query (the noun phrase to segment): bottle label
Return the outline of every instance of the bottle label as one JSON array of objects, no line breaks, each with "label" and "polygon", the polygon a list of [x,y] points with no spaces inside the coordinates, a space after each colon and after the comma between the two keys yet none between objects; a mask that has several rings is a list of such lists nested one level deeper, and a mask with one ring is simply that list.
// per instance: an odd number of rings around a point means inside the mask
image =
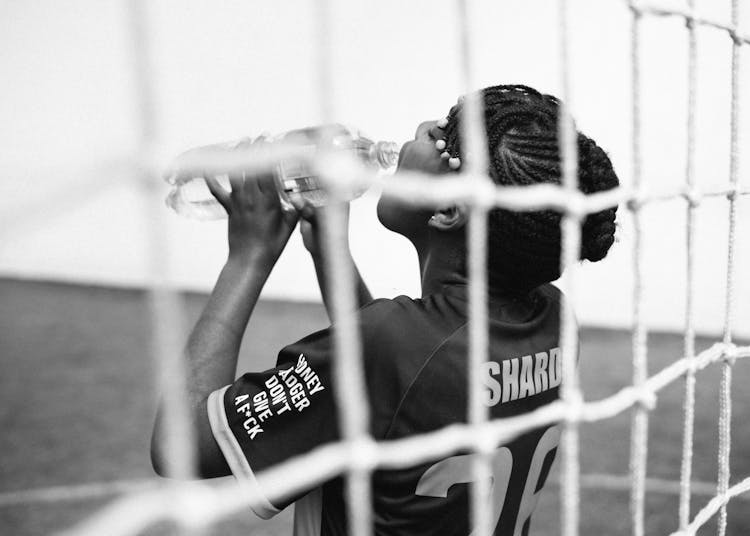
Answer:
[{"label": "bottle label", "polygon": [[[287,195],[296,193],[319,189],[319,184],[312,170],[304,160],[294,160],[288,159],[279,163],[279,174],[282,181],[283,190]],[[315,154],[316,149],[314,145],[306,145],[301,149],[312,156]]]}]

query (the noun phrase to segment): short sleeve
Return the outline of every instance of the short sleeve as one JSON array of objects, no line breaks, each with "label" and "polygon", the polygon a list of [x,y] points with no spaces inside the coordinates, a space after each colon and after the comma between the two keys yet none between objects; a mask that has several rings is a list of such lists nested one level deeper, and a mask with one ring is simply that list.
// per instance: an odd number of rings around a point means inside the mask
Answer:
[{"label": "short sleeve", "polygon": [[331,346],[329,329],[313,334],[283,349],[279,354],[276,367],[263,372],[245,374],[229,385],[212,393],[208,400],[208,413],[213,434],[234,475],[265,500],[252,506],[255,513],[266,520],[297,499],[296,495],[273,503],[268,499],[256,474],[269,467],[340,438],[331,382]]}]

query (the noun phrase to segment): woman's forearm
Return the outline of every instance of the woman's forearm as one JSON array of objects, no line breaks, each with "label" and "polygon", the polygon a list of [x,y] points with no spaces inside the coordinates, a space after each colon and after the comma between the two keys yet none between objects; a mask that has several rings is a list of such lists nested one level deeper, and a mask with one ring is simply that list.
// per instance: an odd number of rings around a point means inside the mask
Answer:
[{"label": "woman's forearm", "polygon": [[[324,260],[323,255],[313,255],[313,260],[317,278],[323,302],[331,322],[334,322],[333,314],[332,295],[328,283],[328,279],[329,261]],[[351,255],[346,253],[346,262],[350,263],[351,268],[354,279],[356,298],[357,301],[355,305],[357,310],[372,301],[372,296],[361,275]]]},{"label": "woman's forearm", "polygon": [[261,290],[274,264],[259,256],[252,259],[234,259],[230,257],[223,268],[207,303],[189,338],[186,351],[187,357],[190,389],[198,396],[206,396],[216,389],[234,381],[241,341],[251,314],[258,300]]},{"label": "woman's forearm", "polygon": [[[273,263],[259,255],[251,259],[230,258],[222,269],[216,284],[200,317],[190,334],[184,356],[185,388],[192,428],[196,436],[197,467],[199,476],[218,476],[228,473],[228,468],[213,439],[206,411],[206,400],[210,393],[234,381],[241,341],[248,322]],[[185,438],[166,438],[169,431],[165,429],[165,413],[167,402],[163,397],[158,413],[152,438],[152,460],[155,468],[159,474],[167,473],[165,446],[171,441],[179,441]]]}]

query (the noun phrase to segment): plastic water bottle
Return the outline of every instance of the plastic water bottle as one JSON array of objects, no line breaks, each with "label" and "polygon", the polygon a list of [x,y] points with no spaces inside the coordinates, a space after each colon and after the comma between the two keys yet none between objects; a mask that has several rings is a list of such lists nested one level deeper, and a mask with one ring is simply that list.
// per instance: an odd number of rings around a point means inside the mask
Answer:
[{"label": "plastic water bottle", "polygon": [[[286,144],[295,144],[314,153],[322,149],[348,151],[363,163],[375,169],[387,170],[397,164],[400,146],[394,142],[374,141],[364,136],[356,129],[338,124],[333,124],[292,130],[274,137],[263,137],[263,143],[282,142]],[[226,218],[226,212],[209,191],[203,178],[172,174],[164,179],[173,186],[164,202],[178,214],[194,219],[207,220]],[[300,199],[309,201],[313,206],[320,207],[327,203],[327,195],[314,172],[306,162],[293,159],[283,159],[275,166],[274,174],[282,208],[289,211],[294,210],[292,201]],[[243,139],[239,141],[202,147],[189,152],[197,154],[204,150],[208,152],[229,151],[250,146],[258,140]],[[217,175],[216,179],[222,187],[230,191],[227,175]],[[364,191],[353,192],[353,197],[359,197]]]}]

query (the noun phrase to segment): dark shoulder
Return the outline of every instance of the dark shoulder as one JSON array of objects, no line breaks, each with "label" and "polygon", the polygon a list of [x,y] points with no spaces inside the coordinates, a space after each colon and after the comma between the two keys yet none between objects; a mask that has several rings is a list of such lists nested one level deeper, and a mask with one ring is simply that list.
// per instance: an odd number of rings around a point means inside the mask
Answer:
[{"label": "dark shoulder", "polygon": [[392,299],[377,299],[360,309],[358,318],[363,341],[367,345],[378,348],[407,344],[412,341],[415,333],[423,330],[423,324],[430,321],[424,305],[421,300],[416,300],[406,296],[399,296]]},{"label": "dark shoulder", "polygon": [[359,318],[362,324],[363,329],[386,329],[393,325],[394,321],[417,317],[424,311],[424,306],[420,300],[416,300],[406,296],[398,296],[392,299],[383,298],[374,300],[361,308],[359,312]]},{"label": "dark shoulder", "polygon": [[[421,307],[418,301],[405,296],[399,296],[393,299],[376,299],[363,306],[356,314],[356,318],[360,334],[365,341],[375,339],[382,339],[390,333],[397,332],[399,326],[403,326],[418,318]],[[326,348],[331,346],[332,332],[334,325],[330,327],[314,332],[299,340],[291,346],[301,346]]]},{"label": "dark shoulder", "polygon": [[462,307],[457,307],[443,296],[437,295],[419,299],[401,296],[391,299],[374,301],[360,311],[360,322],[363,346],[367,360],[374,358],[379,362],[385,360],[413,364],[417,367],[444,341],[461,326],[465,324],[466,320]]},{"label": "dark shoulder", "polygon": [[559,308],[564,296],[563,292],[557,287],[551,283],[547,283],[538,287],[533,291],[538,298],[557,309]]},{"label": "dark shoulder", "polygon": [[[562,328],[560,327],[561,317],[561,313],[563,306],[563,301],[566,295],[557,287],[549,283],[536,288],[535,291],[544,307],[543,310],[546,318],[545,323],[552,331],[558,331]],[[578,322],[575,313],[571,308],[572,319],[577,328]]]}]

